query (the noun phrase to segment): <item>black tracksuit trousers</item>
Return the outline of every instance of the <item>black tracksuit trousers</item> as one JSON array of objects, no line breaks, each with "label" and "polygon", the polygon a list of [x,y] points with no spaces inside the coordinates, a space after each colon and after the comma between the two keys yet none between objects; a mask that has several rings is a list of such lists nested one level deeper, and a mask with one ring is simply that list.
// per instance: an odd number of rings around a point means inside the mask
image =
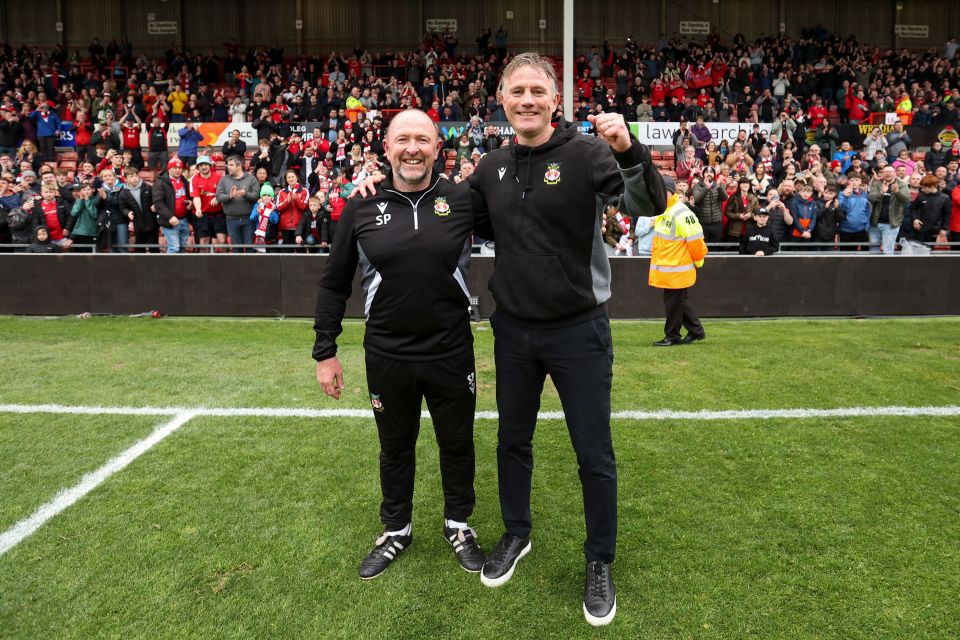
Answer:
[{"label": "black tracksuit trousers", "polygon": [[499,495],[503,519],[507,531],[514,536],[528,538],[532,529],[530,504],[533,463],[532,443],[545,377],[548,373],[559,393],[569,433],[577,458],[582,488],[587,537],[584,546],[587,561],[614,561],[617,521],[617,476],[610,426],[610,406],[613,352],[609,321],[606,316],[559,328],[534,328],[520,323],[502,313],[495,313],[491,320],[495,337],[496,391],[499,416],[498,446],[497,450]]},{"label": "black tracksuit trousers", "polygon": [[475,503],[474,483],[475,461],[473,434],[476,382],[473,351],[471,347],[456,355],[437,360],[407,361],[389,359],[367,352],[365,360],[368,386],[380,441],[380,476],[382,491],[380,517],[387,530],[400,530],[412,521],[416,447],[420,424],[421,405],[424,397],[431,416],[439,449],[441,478],[444,496],[444,517],[464,523],[472,513]]}]

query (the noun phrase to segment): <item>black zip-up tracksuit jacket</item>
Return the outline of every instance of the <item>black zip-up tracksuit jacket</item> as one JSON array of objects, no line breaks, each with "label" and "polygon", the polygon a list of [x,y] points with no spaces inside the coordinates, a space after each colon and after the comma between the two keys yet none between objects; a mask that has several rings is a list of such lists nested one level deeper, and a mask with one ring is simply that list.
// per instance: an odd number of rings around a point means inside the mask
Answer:
[{"label": "black zip-up tracksuit jacket", "polygon": [[482,206],[489,214],[496,240],[495,269],[489,285],[497,304],[497,312],[531,325],[547,327],[569,326],[604,314],[604,303],[609,299],[611,271],[599,223],[603,205],[620,198],[620,211],[630,217],[659,215],[666,209],[666,189],[646,147],[635,140],[625,153],[614,153],[605,141],[583,134],[572,124],[562,119],[548,142],[535,148],[516,144],[487,153],[469,180],[470,187],[482,196]]},{"label": "black zip-up tracksuit jacket", "polygon": [[334,244],[321,277],[314,324],[316,335],[313,356],[318,361],[333,357],[337,351],[336,339],[342,331],[342,320],[356,270],[359,263],[365,296],[366,326],[364,348],[377,355],[397,360],[433,360],[450,356],[472,347],[472,335],[469,323],[469,296],[465,279],[471,251],[470,239],[476,222],[470,189],[466,183],[456,185],[434,175],[429,187],[422,192],[404,193],[395,189],[390,178],[381,184],[375,196],[350,200],[342,212]]}]

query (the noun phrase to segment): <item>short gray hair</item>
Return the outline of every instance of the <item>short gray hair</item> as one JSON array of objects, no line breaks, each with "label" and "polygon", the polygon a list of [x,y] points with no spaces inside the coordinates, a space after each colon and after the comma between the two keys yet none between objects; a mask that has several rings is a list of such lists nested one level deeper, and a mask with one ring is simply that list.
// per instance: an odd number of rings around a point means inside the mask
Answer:
[{"label": "short gray hair", "polygon": [[498,91],[502,92],[504,88],[504,83],[506,79],[519,69],[526,66],[532,66],[544,72],[551,81],[554,94],[558,94],[558,81],[552,60],[535,52],[524,52],[513,57],[503,70],[498,88]]}]

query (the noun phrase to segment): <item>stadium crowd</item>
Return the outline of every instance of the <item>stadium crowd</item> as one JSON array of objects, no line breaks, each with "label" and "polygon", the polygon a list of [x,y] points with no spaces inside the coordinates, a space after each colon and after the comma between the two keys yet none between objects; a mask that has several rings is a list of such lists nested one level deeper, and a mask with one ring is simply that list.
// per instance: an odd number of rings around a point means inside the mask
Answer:
[{"label": "stadium crowd", "polygon": [[[0,243],[27,244],[37,251],[93,249],[186,251],[194,244],[280,244],[283,249],[325,250],[333,240],[345,199],[359,180],[386,169],[382,143],[386,123],[396,110],[420,107],[436,122],[468,122],[461,137],[451,139],[437,169],[453,180],[467,179],[487,150],[510,142],[485,123],[505,121],[496,98],[496,83],[508,53],[508,33],[487,29],[465,48],[453,33],[427,34],[416,50],[370,52],[359,46],[352,51],[288,59],[281,48],[226,46],[226,56],[169,49],[160,60],[135,53],[129,41],[91,42],[85,53],[0,46]],[[960,240],[960,140],[919,153],[902,123],[960,127],[960,52],[954,38],[937,51],[881,50],[813,28],[798,38],[766,38],[750,43],[740,35],[727,45],[715,36],[692,42],[665,38],[645,48],[630,38],[617,50],[606,41],[576,59],[575,119],[583,121],[590,112],[618,111],[629,120],[682,122],[670,149],[660,150],[663,170],[676,175],[678,188],[702,221],[709,242],[732,242],[746,248],[757,210],[765,210],[775,241],[829,245],[838,242],[892,253],[897,237],[928,243]],[[612,210],[607,230],[611,253],[644,253],[644,229]],[[837,135],[837,124],[869,122],[871,113],[896,113],[901,122],[885,135],[878,126],[856,149]],[[197,122],[249,123],[258,143],[248,145],[236,131],[220,149],[204,146]],[[706,122],[770,123],[769,135],[757,126],[733,142],[713,140]],[[69,122],[76,149],[58,153],[55,145],[63,122]],[[178,146],[168,146],[168,129],[178,131]],[[297,123],[315,123],[310,132]]]}]

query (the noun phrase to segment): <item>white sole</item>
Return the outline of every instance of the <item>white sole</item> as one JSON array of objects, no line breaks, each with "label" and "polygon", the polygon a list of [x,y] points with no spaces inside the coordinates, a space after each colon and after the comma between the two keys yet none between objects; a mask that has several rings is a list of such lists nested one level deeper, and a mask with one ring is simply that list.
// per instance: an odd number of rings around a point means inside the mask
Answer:
[{"label": "white sole", "polygon": [[593,626],[603,626],[608,624],[613,621],[617,611],[616,598],[613,605],[613,606],[608,614],[602,617],[597,617],[590,614],[584,604],[583,607],[583,611],[586,621]]},{"label": "white sole", "polygon": [[487,578],[481,571],[481,581],[485,586],[492,587],[497,587],[504,584],[510,580],[518,563],[532,548],[532,543],[530,541],[519,554],[511,567],[504,575],[497,578]]}]

